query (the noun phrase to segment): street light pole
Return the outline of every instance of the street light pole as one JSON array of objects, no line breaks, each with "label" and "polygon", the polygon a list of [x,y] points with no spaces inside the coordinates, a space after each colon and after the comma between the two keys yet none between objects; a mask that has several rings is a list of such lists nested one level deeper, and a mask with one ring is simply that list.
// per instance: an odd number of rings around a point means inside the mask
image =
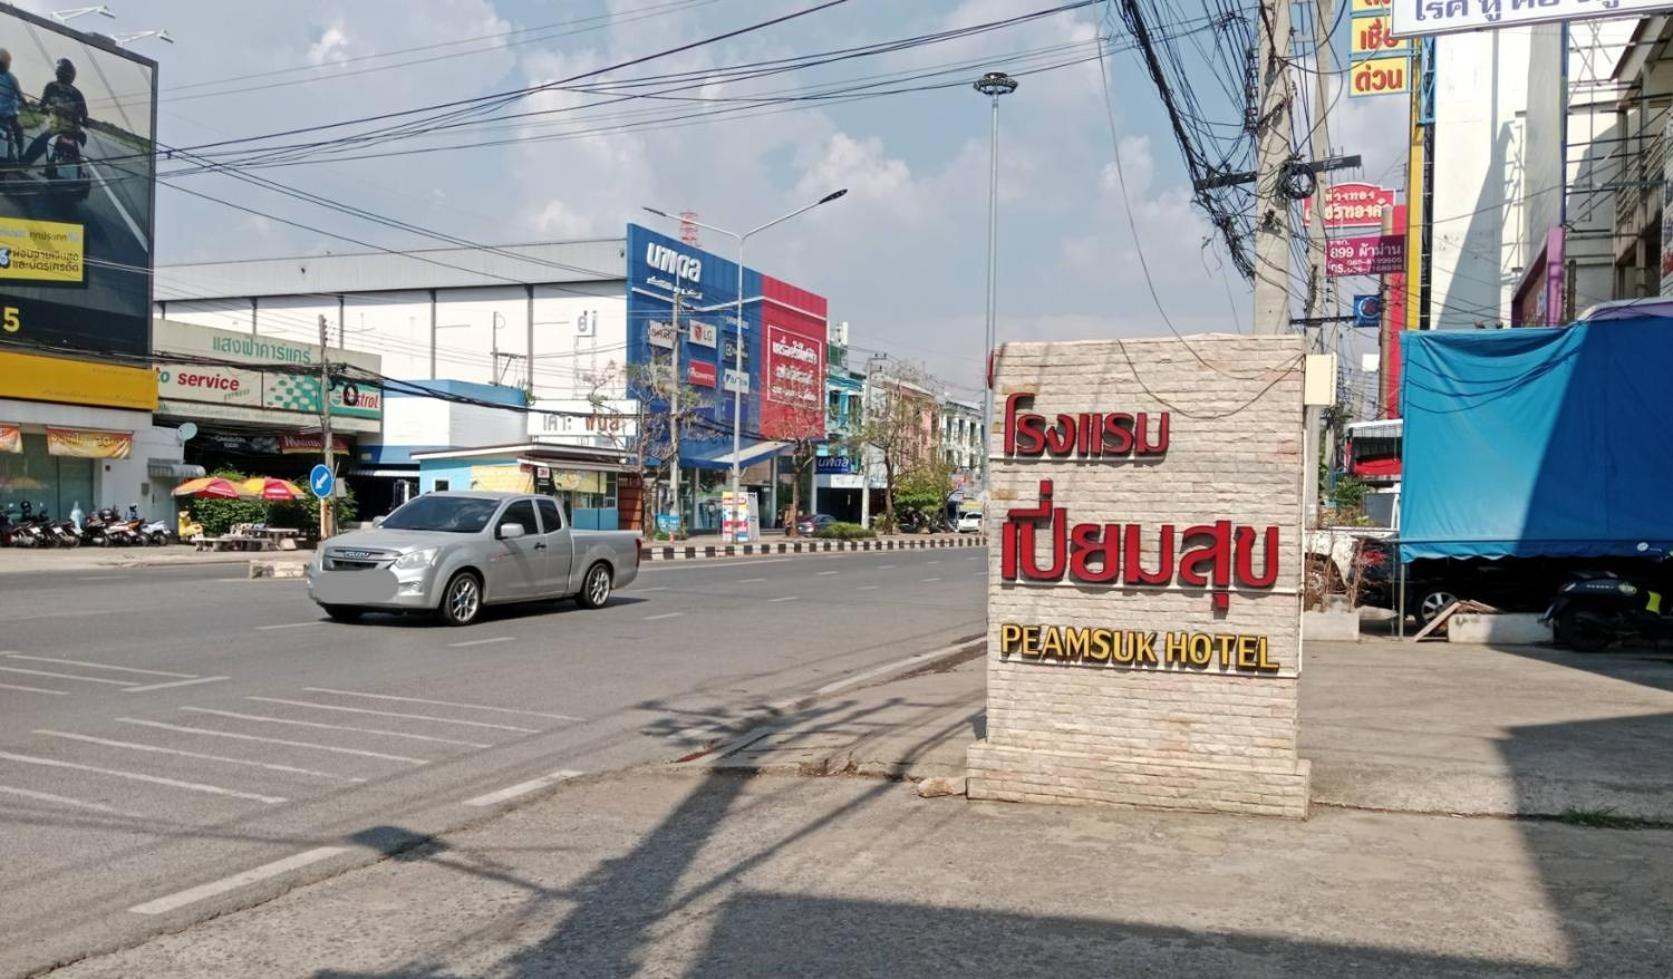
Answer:
[{"label": "street light pole", "polygon": [[[828,194],[817,201],[799,208],[748,231],[740,233],[701,222],[687,216],[676,217],[660,209],[643,207],[648,213],[705,229],[734,239],[738,242],[735,308],[734,391],[733,445],[730,472],[730,487],[735,509],[740,496],[740,466],[741,444],[743,363],[742,358],[745,324],[744,263],[746,242],[750,237],[824,204],[837,200],[847,194],[847,188],[842,188]],[[736,530],[736,520],[734,511],[734,542]]]},{"label": "street light pole", "polygon": [[990,192],[988,232],[986,319],[984,365],[984,386],[982,447],[982,485],[985,496],[990,484],[987,456],[992,433],[994,400],[991,379],[991,360],[996,344],[996,282],[998,146],[998,112],[999,98],[1014,91],[1018,85],[1017,80],[1002,72],[989,72],[973,84],[974,89],[990,98],[991,108],[990,151]]}]

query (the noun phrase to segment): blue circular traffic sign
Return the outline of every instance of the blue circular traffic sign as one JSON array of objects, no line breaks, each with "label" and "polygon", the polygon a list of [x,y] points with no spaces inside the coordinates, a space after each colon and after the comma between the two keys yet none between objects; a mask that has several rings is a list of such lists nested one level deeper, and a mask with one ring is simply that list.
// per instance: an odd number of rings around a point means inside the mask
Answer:
[{"label": "blue circular traffic sign", "polygon": [[322,463],[315,465],[311,470],[309,480],[310,489],[316,497],[323,499],[331,496],[334,486],[335,478],[331,469]]}]

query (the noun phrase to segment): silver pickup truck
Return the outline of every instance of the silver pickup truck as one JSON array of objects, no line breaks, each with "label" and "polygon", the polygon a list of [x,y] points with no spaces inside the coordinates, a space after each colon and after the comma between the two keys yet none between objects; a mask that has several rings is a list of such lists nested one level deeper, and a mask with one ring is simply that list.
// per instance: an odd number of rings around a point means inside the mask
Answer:
[{"label": "silver pickup truck", "polygon": [[510,493],[446,492],[426,494],[403,505],[369,531],[349,532],[324,541],[305,572],[310,596],[335,620],[354,620],[367,611],[431,611],[444,623],[463,626],[475,620],[485,605],[574,597],[585,609],[602,607],[615,589],[633,582],[639,570],[641,541],[634,531],[572,531],[556,501],[550,497]]}]

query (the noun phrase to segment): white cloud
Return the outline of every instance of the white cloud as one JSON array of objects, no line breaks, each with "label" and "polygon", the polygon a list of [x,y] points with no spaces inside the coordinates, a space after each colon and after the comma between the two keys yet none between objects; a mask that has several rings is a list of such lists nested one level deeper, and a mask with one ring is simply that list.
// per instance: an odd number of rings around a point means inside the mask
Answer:
[{"label": "white cloud", "polygon": [[343,60],[348,46],[348,37],[340,23],[335,23],[325,29],[319,40],[310,47],[307,53],[308,63],[315,65],[320,65],[330,62]]}]

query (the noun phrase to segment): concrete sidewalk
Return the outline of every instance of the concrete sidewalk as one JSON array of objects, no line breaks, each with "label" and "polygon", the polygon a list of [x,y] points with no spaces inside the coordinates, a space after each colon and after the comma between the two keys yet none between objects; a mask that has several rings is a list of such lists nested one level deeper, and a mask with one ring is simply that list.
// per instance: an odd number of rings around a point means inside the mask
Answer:
[{"label": "concrete sidewalk", "polygon": [[1545,823],[1326,810],[1308,822],[922,799],[901,783],[876,779],[754,776],[686,769],[583,778],[474,829],[429,841],[380,864],[295,890],[263,905],[51,973],[58,977],[344,977],[968,976],[1664,976],[1673,970],[1673,949],[1664,927],[1672,914],[1673,832],[1586,829]]},{"label": "concrete sidewalk", "polygon": [[0,575],[51,573],[135,568],[227,564],[246,565],[252,560],[306,563],[312,556],[312,550],[261,552],[199,552],[187,545],[170,545],[165,547],[143,548],[108,548],[88,546],[63,549],[0,548]]}]

